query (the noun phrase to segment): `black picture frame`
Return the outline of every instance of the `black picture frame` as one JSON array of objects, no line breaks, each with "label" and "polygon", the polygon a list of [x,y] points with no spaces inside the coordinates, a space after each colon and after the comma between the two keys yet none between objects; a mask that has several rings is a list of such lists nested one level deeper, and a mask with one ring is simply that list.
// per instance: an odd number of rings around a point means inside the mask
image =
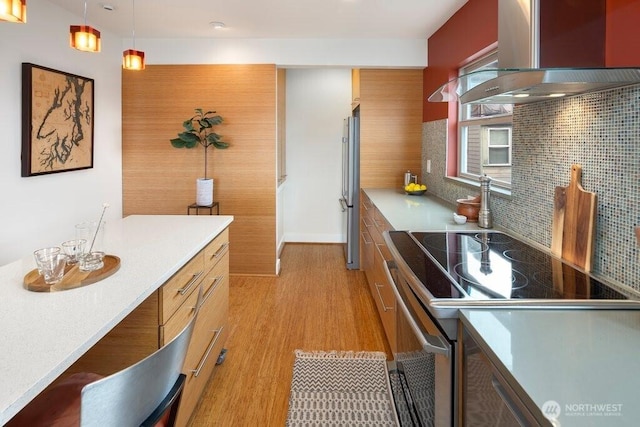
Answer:
[{"label": "black picture frame", "polygon": [[89,78],[29,63],[22,63],[22,135],[21,176],[25,177],[93,168],[94,154],[94,80]]}]

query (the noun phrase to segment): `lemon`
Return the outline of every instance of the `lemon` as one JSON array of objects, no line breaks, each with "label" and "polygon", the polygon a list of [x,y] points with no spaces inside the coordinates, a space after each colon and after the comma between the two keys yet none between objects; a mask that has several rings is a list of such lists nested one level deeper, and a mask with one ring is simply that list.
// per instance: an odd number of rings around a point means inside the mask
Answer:
[{"label": "lemon", "polygon": [[420,190],[426,190],[427,188],[425,184],[421,184],[423,185],[420,185]]}]

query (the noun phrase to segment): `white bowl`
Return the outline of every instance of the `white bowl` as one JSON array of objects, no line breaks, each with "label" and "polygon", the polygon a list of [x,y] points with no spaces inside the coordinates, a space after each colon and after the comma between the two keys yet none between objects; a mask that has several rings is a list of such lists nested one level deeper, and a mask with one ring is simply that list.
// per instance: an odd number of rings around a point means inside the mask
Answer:
[{"label": "white bowl", "polygon": [[453,215],[454,222],[457,224],[465,224],[467,220],[467,217],[463,215],[459,215],[455,213]]}]

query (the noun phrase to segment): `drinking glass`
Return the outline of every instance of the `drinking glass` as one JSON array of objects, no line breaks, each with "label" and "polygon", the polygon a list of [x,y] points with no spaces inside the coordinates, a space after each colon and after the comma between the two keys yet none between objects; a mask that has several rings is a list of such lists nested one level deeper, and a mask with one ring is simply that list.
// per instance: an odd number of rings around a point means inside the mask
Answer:
[{"label": "drinking glass", "polygon": [[64,251],[67,256],[67,264],[73,264],[77,263],[80,257],[84,255],[86,240],[84,239],[76,239],[72,240],[69,240],[62,243],[62,247]]},{"label": "drinking glass", "polygon": [[99,222],[95,221],[93,222],[87,222],[76,225],[76,239],[86,241],[82,254],[78,256],[79,264],[79,269],[83,271],[93,271],[102,268],[104,265],[103,259],[105,254],[104,245],[104,238],[106,221]]},{"label": "drinking glass", "polygon": [[46,248],[43,250],[37,250],[38,254],[36,257],[36,261],[46,284],[52,285],[58,283],[63,277],[67,259],[66,255],[60,253],[59,247],[57,251],[53,250],[49,251],[45,250],[50,248]]},{"label": "drinking glass", "polygon": [[79,259],[79,263],[78,263],[80,271],[94,271],[103,268],[104,264],[104,252],[98,251],[93,251],[88,253],[83,254]]},{"label": "drinking glass", "polygon": [[106,221],[101,221],[99,228],[97,220],[92,222],[86,222],[75,225],[76,231],[76,239],[84,239],[86,242],[84,252],[91,252],[96,251],[105,252],[104,244],[104,240]]},{"label": "drinking glass", "polygon": [[51,256],[59,254],[61,250],[59,247],[48,247],[46,248],[42,248],[34,251],[34,259],[35,259],[39,274],[43,274],[41,267],[41,263],[45,260],[51,257]]}]

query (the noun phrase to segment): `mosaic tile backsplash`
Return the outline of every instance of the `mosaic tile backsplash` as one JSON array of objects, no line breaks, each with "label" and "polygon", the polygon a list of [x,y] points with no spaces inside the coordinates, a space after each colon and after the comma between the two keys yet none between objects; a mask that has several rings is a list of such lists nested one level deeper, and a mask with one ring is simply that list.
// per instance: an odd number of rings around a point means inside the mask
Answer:
[{"label": "mosaic tile backsplash", "polygon": [[[585,190],[596,192],[598,197],[596,235],[593,272],[621,285],[640,291],[640,250],[634,237],[634,227],[640,225],[640,86],[635,86],[563,99],[518,106],[514,109],[512,158],[513,162],[512,195],[511,199],[492,196],[491,207],[495,224],[503,227],[549,248],[551,244],[551,234],[554,190],[556,186],[568,186],[571,166],[574,162],[583,166],[582,183]],[[446,120],[423,123],[422,159],[423,181],[429,186],[429,192],[452,203],[457,199],[480,192],[451,180],[444,179],[446,155]],[[426,174],[426,159],[431,159],[432,173]]]}]

